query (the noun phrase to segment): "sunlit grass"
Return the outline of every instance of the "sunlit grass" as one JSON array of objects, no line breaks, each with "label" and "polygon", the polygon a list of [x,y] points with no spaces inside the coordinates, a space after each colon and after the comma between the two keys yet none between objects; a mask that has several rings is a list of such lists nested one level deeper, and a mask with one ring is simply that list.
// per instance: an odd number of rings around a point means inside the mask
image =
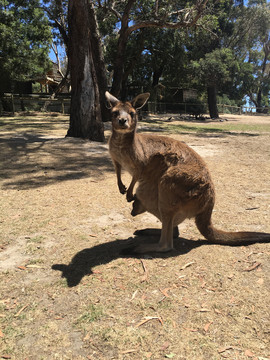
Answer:
[{"label": "sunlit grass", "polygon": [[154,123],[150,121],[145,124],[141,123],[142,126],[146,125],[149,131],[156,128],[163,132],[174,133],[217,133],[221,134],[232,133],[242,133],[253,134],[270,133],[270,124],[255,124],[235,123],[231,123],[226,121],[222,122],[213,123],[181,122],[182,121],[171,123],[159,121]]}]

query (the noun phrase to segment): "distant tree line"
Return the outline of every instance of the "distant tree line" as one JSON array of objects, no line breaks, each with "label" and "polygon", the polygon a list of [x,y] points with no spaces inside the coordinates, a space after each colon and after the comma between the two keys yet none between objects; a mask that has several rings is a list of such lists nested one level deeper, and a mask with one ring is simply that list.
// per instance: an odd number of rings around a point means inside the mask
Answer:
[{"label": "distant tree line", "polygon": [[131,87],[140,88],[151,92],[152,101],[156,99],[158,86],[196,89],[198,93],[198,100],[208,102],[209,113],[212,118],[218,117],[217,98],[222,98],[224,103],[228,100],[239,106],[243,104],[243,99],[248,96],[259,112],[269,105],[270,77],[270,4],[265,0],[251,0],[247,2],[228,0],[195,0],[191,1],[175,0],[118,0],[35,0],[30,2],[22,0],[0,0],[0,68],[10,72],[13,78],[35,76],[48,66],[48,46],[53,40],[55,50],[59,44],[65,51],[67,60],[63,73],[63,83],[70,73],[72,93],[69,135],[101,141],[103,137],[103,121],[108,119],[108,111],[104,94],[109,86],[113,95],[125,99]]}]

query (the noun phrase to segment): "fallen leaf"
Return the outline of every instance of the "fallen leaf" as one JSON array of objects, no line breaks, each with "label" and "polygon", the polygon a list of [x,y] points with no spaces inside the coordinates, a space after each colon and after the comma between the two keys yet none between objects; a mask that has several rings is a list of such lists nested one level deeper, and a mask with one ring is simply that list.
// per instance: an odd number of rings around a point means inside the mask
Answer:
[{"label": "fallen leaf", "polygon": [[34,264],[30,265],[32,264],[28,265],[26,265],[26,268],[34,268],[41,269],[45,267],[38,265]]},{"label": "fallen leaf", "polygon": [[186,330],[192,332],[196,332],[199,330],[197,329],[188,328],[182,327]]},{"label": "fallen leaf", "polygon": [[243,271],[248,272],[252,271],[259,267],[261,264],[261,263],[256,262],[255,264],[248,268],[243,270]]},{"label": "fallen leaf", "polygon": [[209,312],[212,311],[206,308],[202,308],[197,311],[199,312]]},{"label": "fallen leaf", "polygon": [[232,346],[228,346],[223,348],[222,348],[218,350],[218,353],[222,353],[232,349],[234,348]]},{"label": "fallen leaf", "polygon": [[140,261],[142,265],[144,272],[147,272],[147,269],[145,263],[141,258]]},{"label": "fallen leaf", "polygon": [[15,314],[15,317],[17,317],[30,305],[28,304],[24,306],[16,313],[18,314]]},{"label": "fallen leaf", "polygon": [[256,355],[249,350],[246,350],[245,352],[245,356],[249,357],[253,357]]},{"label": "fallen leaf", "polygon": [[3,339],[4,335],[3,332],[0,330],[0,337],[2,337]]},{"label": "fallen leaf", "polygon": [[202,290],[205,286],[206,284],[206,281],[203,281],[201,285]]},{"label": "fallen leaf", "polygon": [[167,288],[163,289],[159,289],[161,292],[165,297],[169,297],[168,292],[170,289],[171,288]]},{"label": "fallen leaf", "polygon": [[133,353],[138,351],[138,349],[132,349],[128,350],[122,351],[119,353],[123,354],[126,354]]},{"label": "fallen leaf", "polygon": [[150,357],[151,359],[152,354],[153,353],[149,352],[145,354],[145,357],[149,359]]},{"label": "fallen leaf", "polygon": [[138,288],[133,294],[130,301],[132,301],[136,296],[138,292]]},{"label": "fallen leaf", "polygon": [[183,270],[195,263],[193,260],[192,262],[190,262],[181,267],[180,270]]},{"label": "fallen leaf", "polygon": [[165,357],[171,359],[177,354],[171,353],[170,354],[166,354]]},{"label": "fallen leaf", "polygon": [[139,323],[134,327],[139,327],[147,322],[151,320],[158,320],[163,326],[163,322],[161,318],[159,317],[150,317],[148,316],[146,317]]},{"label": "fallen leaf", "polygon": [[261,278],[256,282],[260,285],[262,285],[264,283],[264,279],[262,278]]},{"label": "fallen leaf", "polygon": [[222,312],[219,310],[215,308],[214,311],[216,313],[222,315]]},{"label": "fallen leaf", "polygon": [[83,341],[87,341],[90,340],[91,336],[90,338],[90,333],[87,333],[85,337],[84,336]]},{"label": "fallen leaf", "polygon": [[26,267],[24,266],[18,266],[17,268],[21,270],[26,270]]},{"label": "fallen leaf", "polygon": [[0,355],[0,358],[5,359],[11,359],[11,356],[10,355],[2,354],[4,355]]},{"label": "fallen leaf", "polygon": [[170,345],[170,344],[167,340],[162,346],[160,349],[162,351],[166,350]]},{"label": "fallen leaf", "polygon": [[208,332],[209,328],[213,322],[212,320],[211,322],[207,323],[204,328],[204,331],[207,332]]}]

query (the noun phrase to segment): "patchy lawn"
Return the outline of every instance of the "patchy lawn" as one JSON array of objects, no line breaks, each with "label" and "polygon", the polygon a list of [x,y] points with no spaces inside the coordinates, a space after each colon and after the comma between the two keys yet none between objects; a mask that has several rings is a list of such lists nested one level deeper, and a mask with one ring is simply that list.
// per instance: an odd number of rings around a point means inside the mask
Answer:
[{"label": "patchy lawn", "polygon": [[[53,359],[135,359],[172,359],[177,360],[242,359],[261,360],[270,359],[270,302],[269,297],[270,281],[269,243],[235,247],[208,244],[199,233],[192,220],[187,221],[179,227],[180,237],[175,242],[175,250],[168,254],[145,256],[140,258],[122,257],[119,252],[131,242],[158,241],[158,237],[145,238],[132,235],[136,230],[151,227],[160,228],[160,223],[151,215],[145,214],[132,218],[130,214],[131,206],[118,191],[113,167],[109,158],[107,145],[64,137],[68,127],[68,117],[36,115],[0,118],[0,162],[1,166],[0,201],[0,359],[28,360]],[[228,121],[220,122],[181,121],[177,116],[149,116],[141,123],[140,130],[166,134],[184,141],[201,154],[209,165],[216,188],[217,198],[213,220],[217,227],[226,230],[270,231],[269,213],[270,193],[270,117],[224,116]],[[130,181],[129,174],[124,175],[125,183]],[[105,135],[109,135],[109,123]]]}]

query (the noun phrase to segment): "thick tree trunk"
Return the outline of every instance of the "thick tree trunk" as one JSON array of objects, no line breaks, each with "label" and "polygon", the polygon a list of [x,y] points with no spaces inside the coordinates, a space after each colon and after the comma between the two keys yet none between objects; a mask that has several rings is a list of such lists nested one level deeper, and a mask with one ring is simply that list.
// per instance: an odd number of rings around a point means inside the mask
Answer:
[{"label": "thick tree trunk", "polygon": [[216,86],[209,86],[207,89],[208,99],[208,103],[210,118],[215,119],[215,118],[219,118],[219,115],[217,106],[216,91]]},{"label": "thick tree trunk", "polygon": [[68,18],[69,26],[69,60],[71,80],[71,89],[70,125],[67,136],[78,137],[95,141],[104,141],[104,129],[101,117],[101,113],[98,86],[96,72],[92,55],[93,50],[92,45],[89,21],[89,5],[88,0],[69,0]]}]

